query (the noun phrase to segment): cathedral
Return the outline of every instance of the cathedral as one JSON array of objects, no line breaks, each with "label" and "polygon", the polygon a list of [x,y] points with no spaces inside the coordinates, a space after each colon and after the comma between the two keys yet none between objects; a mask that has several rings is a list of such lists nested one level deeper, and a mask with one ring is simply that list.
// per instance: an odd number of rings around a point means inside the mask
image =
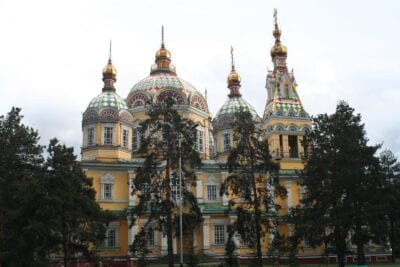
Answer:
[{"label": "cathedral", "polygon": [[[149,76],[137,82],[132,88],[126,98],[119,96],[115,84],[117,80],[117,72],[110,57],[102,72],[104,85],[99,95],[92,99],[83,114],[82,123],[83,140],[82,147],[82,165],[87,176],[93,178],[93,185],[96,191],[96,199],[101,207],[112,212],[115,218],[108,226],[106,238],[101,246],[96,248],[101,259],[105,262],[114,262],[112,266],[118,266],[117,262],[130,262],[134,259],[128,248],[143,223],[139,220],[130,228],[130,218],[126,211],[136,205],[137,199],[131,192],[132,181],[144,160],[138,152],[141,140],[139,128],[141,122],[146,119],[147,103],[156,103],[171,97],[175,102],[177,109],[182,116],[198,124],[197,131],[196,147],[202,159],[202,166],[196,170],[196,185],[193,191],[201,208],[203,220],[193,233],[194,253],[221,260],[225,253],[225,244],[227,237],[227,227],[236,217],[224,213],[228,208],[228,197],[218,195],[222,181],[228,176],[228,170],[222,167],[226,161],[233,139],[232,123],[234,114],[241,109],[250,112],[262,131],[260,138],[268,144],[272,158],[278,160],[280,164],[279,180],[281,185],[287,189],[287,198],[275,200],[281,205],[280,215],[285,215],[291,207],[298,205],[305,193],[298,183],[297,171],[303,168],[302,156],[304,152],[302,142],[305,132],[311,129],[311,118],[302,104],[293,72],[289,71],[286,63],[288,52],[281,40],[282,33],[275,13],[274,23],[272,32],[275,42],[270,51],[273,69],[266,73],[265,87],[266,88],[264,113],[259,115],[241,92],[241,78],[233,61],[227,77],[228,97],[214,117],[210,113],[206,97],[191,84],[180,77],[172,61],[172,56],[162,39],[161,46],[155,55],[155,61],[151,68]],[[147,256],[157,258],[167,255],[167,237],[157,230],[148,235],[146,242],[150,252]],[[321,257],[322,249],[313,249],[304,241],[299,252],[298,258]],[[252,253],[244,244],[238,244],[237,248],[239,257],[246,257]],[[264,237],[262,252],[266,258],[271,237]],[[292,230],[291,225],[282,225],[279,230],[286,235],[290,235]],[[174,253],[179,254],[179,240],[174,238],[173,247]]]}]

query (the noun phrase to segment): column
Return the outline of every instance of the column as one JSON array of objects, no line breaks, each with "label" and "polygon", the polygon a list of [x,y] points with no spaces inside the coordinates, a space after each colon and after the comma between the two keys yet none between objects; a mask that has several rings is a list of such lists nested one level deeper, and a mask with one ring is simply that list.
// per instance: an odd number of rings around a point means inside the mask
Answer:
[{"label": "column", "polygon": [[161,255],[164,256],[168,254],[167,236],[166,233],[164,236],[164,231],[162,231],[161,236]]},{"label": "column", "polygon": [[201,173],[196,173],[197,178],[196,183],[196,196],[198,203],[203,203],[203,183],[201,177]]},{"label": "column", "polygon": [[286,183],[287,197],[287,206],[288,210],[293,206],[292,201],[292,182],[290,181]]},{"label": "column", "polygon": [[205,254],[209,254],[210,245],[209,232],[210,220],[210,216],[203,216],[203,252]]},{"label": "column", "polygon": [[131,170],[128,171],[129,177],[129,182],[128,180],[129,188],[128,192],[129,196],[129,206],[134,206],[136,203],[136,196],[132,195],[133,178],[134,179],[135,179],[136,173],[135,171]]},{"label": "column", "polygon": [[[239,254],[240,248],[240,242],[239,238],[237,234],[234,234],[233,238],[233,242],[234,242],[236,248],[234,253],[237,254]],[[232,224],[237,220],[237,216],[231,215],[229,217],[230,225],[234,225]]]},{"label": "column", "polygon": [[[132,244],[135,238],[135,236],[137,233],[137,223],[136,223],[131,227],[129,227],[131,222],[131,221],[128,217],[128,247]],[[128,254],[131,255],[130,249],[129,251],[128,249]]]}]

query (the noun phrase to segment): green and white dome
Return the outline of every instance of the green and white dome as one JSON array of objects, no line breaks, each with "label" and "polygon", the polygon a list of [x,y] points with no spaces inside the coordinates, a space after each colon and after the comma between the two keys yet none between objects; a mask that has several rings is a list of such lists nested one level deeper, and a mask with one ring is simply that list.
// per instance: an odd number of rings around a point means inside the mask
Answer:
[{"label": "green and white dome", "polygon": [[254,119],[255,119],[259,118],[254,108],[246,101],[240,97],[236,98],[229,98],[220,109],[217,113],[215,119],[217,120],[219,117],[227,115],[233,115],[238,112],[242,110],[242,111],[246,111],[250,112]]},{"label": "green and white dome", "polygon": [[107,92],[103,92],[94,98],[89,104],[87,109],[94,108],[100,109],[107,108],[114,108],[118,110],[123,110],[128,108],[124,100],[118,95],[114,92],[110,91],[105,91]]}]

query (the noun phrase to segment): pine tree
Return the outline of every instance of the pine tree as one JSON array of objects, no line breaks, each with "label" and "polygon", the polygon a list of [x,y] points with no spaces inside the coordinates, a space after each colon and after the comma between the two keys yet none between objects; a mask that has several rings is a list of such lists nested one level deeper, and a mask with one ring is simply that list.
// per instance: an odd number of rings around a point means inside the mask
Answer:
[{"label": "pine tree", "polygon": [[400,242],[399,231],[400,211],[398,207],[400,206],[400,164],[391,150],[385,150],[380,153],[379,158],[381,175],[378,182],[379,186],[378,190],[372,195],[375,208],[373,211],[376,215],[373,222],[372,230],[374,234],[374,240],[378,243],[385,245],[389,242],[392,253],[392,262],[395,262],[397,252],[399,248],[395,245]]},{"label": "pine tree", "polygon": [[353,110],[346,102],[339,102],[335,113],[331,115],[323,114],[313,118],[313,130],[305,136],[304,145],[309,151],[305,158],[305,167],[300,176],[302,180],[301,186],[305,188],[307,195],[302,201],[302,206],[295,210],[296,218],[295,223],[298,237],[307,239],[313,247],[325,244],[329,250],[332,246],[338,257],[339,266],[344,266],[345,256],[348,250],[348,235],[353,232],[352,239],[357,246],[358,265],[365,265],[364,245],[372,237],[368,227],[372,219],[368,211],[372,206],[367,197],[376,189],[376,182],[379,168],[375,154],[379,146],[368,146],[365,131],[359,114],[355,115]]},{"label": "pine tree", "polygon": [[256,249],[257,262],[257,266],[262,266],[262,259],[261,242],[266,233],[274,228],[274,220],[270,216],[275,210],[274,196],[279,196],[284,197],[287,191],[279,185],[278,175],[279,165],[273,162],[268,150],[268,145],[258,139],[260,133],[250,113],[245,111],[240,111],[236,115],[234,126],[234,146],[231,150],[227,164],[230,173],[221,186],[221,195],[226,194],[230,199],[229,203],[230,207],[234,209],[237,215],[237,219],[232,226],[234,231],[238,233],[241,239],[251,247]]},{"label": "pine tree", "polygon": [[[182,204],[184,209],[183,220],[183,233],[191,233],[202,220],[201,212],[196,199],[188,187],[195,184],[196,178],[194,168],[202,164],[198,153],[194,149],[196,132],[194,122],[182,118],[174,106],[174,102],[167,98],[165,102],[152,105],[147,112],[148,118],[141,123],[141,131],[144,137],[140,151],[146,155],[143,167],[139,169],[133,183],[133,194],[138,196],[139,202],[131,211],[132,217],[132,226],[140,218],[145,218],[147,221],[136,236],[131,248],[134,253],[146,253],[139,244],[145,245],[146,236],[142,231],[160,231],[167,236],[168,262],[170,267],[174,266],[173,249],[173,235],[179,236],[179,198],[178,194],[179,184],[179,159],[182,154]],[[179,150],[179,138],[182,142]]]},{"label": "pine tree", "polygon": [[43,192],[40,182],[44,172],[42,167],[43,159],[42,155],[43,147],[38,144],[39,138],[38,132],[22,123],[23,116],[20,113],[21,109],[13,107],[6,117],[0,116],[0,229],[0,265],[5,266],[25,266],[34,265],[36,261],[41,261],[40,257],[45,258],[46,253],[49,249],[47,241],[48,239],[48,234],[46,222],[47,217],[43,216],[41,213],[42,204],[39,200]]},{"label": "pine tree", "polygon": [[48,147],[48,157],[45,164],[46,172],[44,184],[45,192],[44,201],[46,204],[43,208],[43,213],[47,214],[48,218],[48,231],[51,232],[54,244],[54,252],[62,252],[64,259],[64,266],[69,266],[69,261],[79,253],[90,259],[94,257],[94,251],[90,249],[91,246],[100,242],[105,238],[105,229],[107,214],[102,211],[95,199],[95,191],[92,186],[92,179],[87,178],[81,166],[73,152],[73,148],[59,144],[57,139],[52,139]]}]

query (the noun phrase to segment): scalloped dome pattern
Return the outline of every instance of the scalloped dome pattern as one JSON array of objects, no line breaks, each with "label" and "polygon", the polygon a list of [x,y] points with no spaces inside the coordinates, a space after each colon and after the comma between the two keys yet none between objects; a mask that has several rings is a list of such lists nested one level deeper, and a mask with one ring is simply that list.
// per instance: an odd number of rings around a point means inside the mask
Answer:
[{"label": "scalloped dome pattern", "polygon": [[89,104],[87,109],[92,108],[96,108],[100,109],[108,107],[112,108],[116,108],[118,110],[128,109],[128,108],[124,100],[118,95],[114,92],[102,92],[102,93],[95,97]]},{"label": "scalloped dome pattern", "polygon": [[249,111],[255,120],[258,116],[255,110],[248,102],[241,98],[229,98],[220,109],[216,115],[215,118],[216,121],[220,116],[227,115],[233,115],[237,112],[239,112],[241,108],[245,111]]}]

